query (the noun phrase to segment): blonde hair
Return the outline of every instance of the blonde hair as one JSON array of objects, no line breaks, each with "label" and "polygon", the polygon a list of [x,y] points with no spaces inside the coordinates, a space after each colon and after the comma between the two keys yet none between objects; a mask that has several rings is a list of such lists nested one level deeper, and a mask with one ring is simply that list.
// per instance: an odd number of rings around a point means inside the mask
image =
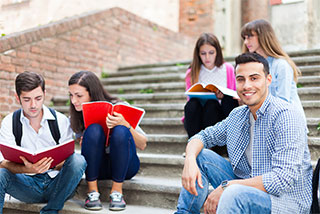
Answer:
[{"label": "blonde hair", "polygon": [[[281,47],[279,42],[271,25],[268,21],[261,19],[260,19],[249,22],[242,27],[241,33],[241,37],[245,40],[245,36],[252,36],[252,32],[256,33],[258,37],[258,41],[261,48],[262,48],[266,55],[276,58],[282,58],[286,60],[292,68],[294,73],[294,81],[297,82],[297,77],[302,74],[301,73],[299,69],[288,55]],[[245,44],[243,44],[243,52],[249,52],[249,51]]]}]

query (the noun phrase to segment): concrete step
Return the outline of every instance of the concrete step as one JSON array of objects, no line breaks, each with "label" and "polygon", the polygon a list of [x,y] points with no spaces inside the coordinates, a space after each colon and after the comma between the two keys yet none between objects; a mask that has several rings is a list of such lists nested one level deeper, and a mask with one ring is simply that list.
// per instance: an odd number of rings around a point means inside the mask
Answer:
[{"label": "concrete step", "polygon": [[300,87],[302,88],[298,88],[298,93],[301,100],[318,101],[320,100],[320,87]]},{"label": "concrete step", "polygon": [[183,80],[176,82],[170,82],[150,83],[138,83],[111,85],[104,86],[104,87],[109,93],[114,94],[125,94],[136,93],[140,93],[147,90],[151,90],[154,92],[184,92],[185,90],[185,84]]},{"label": "concrete step", "polygon": [[[129,205],[136,205],[150,207],[155,207],[169,209],[175,210],[179,194],[181,187],[181,178],[164,178],[141,176],[136,176],[130,180],[124,182],[123,187],[123,192],[125,201]],[[98,181],[98,185],[100,190],[100,197],[101,201],[105,202],[109,202],[109,194],[112,182],[109,180],[104,180],[102,181]],[[86,196],[87,190],[87,185],[85,180],[83,179],[77,189],[78,193],[75,197],[75,199],[84,200]]]},{"label": "concrete step", "polygon": [[317,161],[320,157],[320,136],[316,137],[310,137],[308,138],[308,142],[311,158],[312,161]]},{"label": "concrete step", "polygon": [[292,59],[298,66],[305,65],[314,65],[319,64],[320,60],[320,56],[316,55],[314,57],[314,55],[312,56],[302,56],[292,57]]},{"label": "concrete step", "polygon": [[184,127],[180,116],[180,118],[145,118],[141,121],[140,125],[143,130],[147,133],[158,134],[165,134],[170,135],[175,134],[173,135],[182,134],[186,134]]},{"label": "concrete step", "polygon": [[169,154],[178,155],[178,159],[185,150],[185,148],[187,144],[188,138],[186,134],[182,135],[174,134],[153,134],[153,133],[147,135],[148,139],[147,146],[145,150],[143,151],[139,151],[139,154],[145,153],[152,154]]},{"label": "concrete step", "polygon": [[309,131],[308,136],[314,137],[315,136],[319,136],[320,138],[320,130],[318,130],[318,127],[320,127],[320,118],[307,118],[307,122]]},{"label": "concrete step", "polygon": [[187,61],[179,61],[167,62],[163,62],[151,64],[136,65],[130,66],[121,67],[117,70],[120,72],[127,71],[125,70],[140,69],[146,69],[160,67],[166,67],[177,66],[190,65],[191,61],[189,60],[185,60]]},{"label": "concrete step", "polygon": [[158,103],[186,103],[187,99],[187,96],[183,93],[185,92],[165,92],[161,93],[155,93],[135,94],[119,94],[114,96],[116,96],[123,100],[125,100],[134,105],[139,104]]},{"label": "concrete step", "polygon": [[185,65],[180,63],[176,63],[178,64],[168,66],[154,67],[150,67],[142,68],[140,67],[123,70],[119,70],[118,72],[106,74],[109,76],[106,78],[117,77],[129,76],[144,75],[155,74],[174,73],[185,73],[189,66],[190,65]]},{"label": "concrete step", "polygon": [[140,169],[138,173],[139,176],[149,176],[166,179],[167,178],[177,178],[177,179],[181,178],[181,175],[184,163],[184,157],[183,159],[182,153],[178,155],[173,154],[157,153],[151,154],[153,153],[138,153],[138,154],[140,161]]},{"label": "concrete step", "polygon": [[169,118],[178,117],[182,117],[184,114],[184,107],[185,103],[159,103],[157,104],[154,103],[150,104],[138,104],[135,106],[143,108],[146,111],[145,118],[152,118],[165,117]]},{"label": "concrete step", "polygon": [[288,52],[288,54],[290,57],[305,56],[309,56],[320,55],[320,49],[306,49],[308,50],[304,50],[294,51]]},{"label": "concrete step", "polygon": [[301,101],[305,112],[306,117],[309,118],[315,118],[319,117],[320,113],[320,103],[319,99],[318,101],[307,101],[309,100],[305,101],[303,101],[305,100]]},{"label": "concrete step", "polygon": [[[126,209],[120,212],[118,211],[110,211],[108,208],[110,203],[106,202],[102,202],[103,209],[99,211],[90,211],[83,208],[85,198],[81,199],[71,199],[66,202],[62,211],[58,213],[65,214],[93,214],[91,213],[100,214],[111,213],[132,214],[172,214],[175,210],[171,209],[167,209],[150,207],[139,205],[133,205],[127,204]],[[4,214],[32,214],[39,213],[41,209],[46,204],[27,204],[20,201],[11,197],[9,200],[9,196],[6,196],[5,205],[4,204],[5,209],[3,211]]]},{"label": "concrete step", "polygon": [[320,87],[320,76],[300,76],[298,79],[298,84],[302,87]]},{"label": "concrete step", "polygon": [[317,65],[309,65],[299,66],[300,71],[301,69],[302,75],[303,76],[319,76],[320,74],[320,65],[318,64],[319,65],[315,64]]},{"label": "concrete step", "polygon": [[129,76],[119,77],[109,78],[105,78],[101,79],[102,84],[105,85],[117,85],[121,84],[140,83],[146,83],[165,82],[174,82],[184,80],[186,74],[182,73],[165,73],[163,74],[157,74],[143,75]]}]

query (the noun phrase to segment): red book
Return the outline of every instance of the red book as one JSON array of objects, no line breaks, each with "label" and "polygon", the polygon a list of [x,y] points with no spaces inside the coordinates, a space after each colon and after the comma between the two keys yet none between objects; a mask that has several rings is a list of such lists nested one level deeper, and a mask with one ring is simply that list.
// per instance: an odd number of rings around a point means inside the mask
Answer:
[{"label": "red book", "polygon": [[25,148],[16,145],[12,145],[3,143],[0,143],[0,148],[1,152],[4,157],[4,159],[14,162],[23,164],[23,161],[18,157],[22,156],[26,158],[29,162],[34,163],[35,163],[45,157],[49,157],[53,158],[53,161],[51,165],[51,168],[62,162],[74,153],[74,147],[75,145],[73,140],[71,141],[54,146],[41,149],[33,152]]},{"label": "red book", "polygon": [[103,128],[106,135],[106,145],[108,145],[108,140],[110,132],[110,130],[107,126],[106,123],[106,119],[108,115],[108,114],[113,115],[113,112],[116,112],[122,114],[124,118],[131,126],[131,127],[135,129],[142,119],[145,113],[144,109],[129,105],[121,103],[119,103],[113,104],[107,101],[94,101],[96,102],[91,102],[83,103],[82,106],[84,122],[85,128],[86,128],[90,125],[95,123],[100,124]]}]

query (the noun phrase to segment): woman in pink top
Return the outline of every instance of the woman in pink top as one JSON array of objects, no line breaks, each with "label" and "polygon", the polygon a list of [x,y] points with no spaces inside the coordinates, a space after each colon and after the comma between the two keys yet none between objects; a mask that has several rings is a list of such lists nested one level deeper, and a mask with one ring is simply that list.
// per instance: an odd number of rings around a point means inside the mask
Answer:
[{"label": "woman in pink top", "polygon": [[[220,44],[216,36],[209,33],[203,33],[197,41],[194,50],[193,59],[189,69],[186,71],[186,91],[195,83],[202,83],[206,84],[213,83],[236,91],[234,69],[232,65],[224,62]],[[238,107],[238,101],[229,96],[225,95],[219,92],[216,95],[218,99],[198,100],[200,99],[194,98],[190,99],[186,104],[184,110],[185,116],[184,121],[184,125],[189,137],[190,137],[209,126],[211,126],[227,117],[233,108]]]}]

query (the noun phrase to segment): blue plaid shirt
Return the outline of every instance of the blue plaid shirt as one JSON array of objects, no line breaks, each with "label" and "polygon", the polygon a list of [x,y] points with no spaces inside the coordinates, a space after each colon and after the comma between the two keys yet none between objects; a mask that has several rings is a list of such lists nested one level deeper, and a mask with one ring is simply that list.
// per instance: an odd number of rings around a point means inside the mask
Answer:
[{"label": "blue plaid shirt", "polygon": [[196,138],[201,140],[206,148],[210,148],[216,145],[222,146],[227,144],[228,153],[235,175],[243,179],[262,175],[264,187],[270,195],[272,203],[272,213],[309,213],[312,199],[312,169],[309,150],[307,142],[306,125],[303,115],[290,104],[278,98],[268,95],[262,106],[256,113],[257,117],[254,127],[254,138],[252,148],[252,166],[249,165],[245,152],[250,140],[250,125],[249,118],[250,112],[248,106],[241,106],[233,110],[227,118],[214,126],[209,127],[197,134],[192,139]]}]

